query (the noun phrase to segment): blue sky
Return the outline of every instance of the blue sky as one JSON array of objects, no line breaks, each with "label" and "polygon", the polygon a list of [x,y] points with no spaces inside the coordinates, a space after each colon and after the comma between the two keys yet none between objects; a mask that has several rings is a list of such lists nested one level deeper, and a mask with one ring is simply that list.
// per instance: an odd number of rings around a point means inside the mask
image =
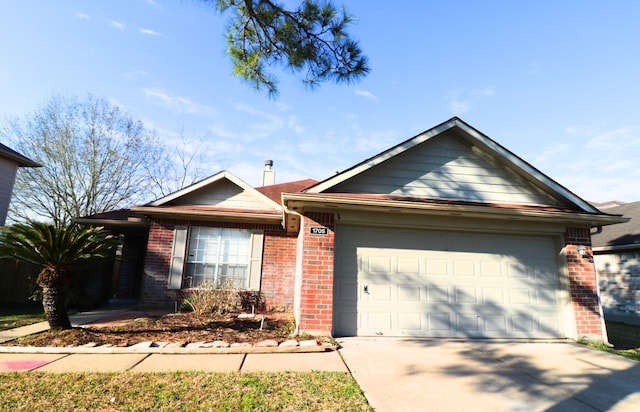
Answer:
[{"label": "blue sky", "polygon": [[323,179],[457,115],[583,198],[594,202],[640,200],[640,1],[408,1],[351,0],[343,3],[358,20],[349,29],[369,58],[372,71],[363,81],[350,85],[323,84],[318,91],[306,91],[295,76],[280,74],[279,97],[272,100],[231,76],[231,62],[225,57],[224,18],[194,0],[117,0],[103,1],[59,0],[0,1],[0,116],[24,116],[55,94],[82,96],[92,93],[124,108],[147,127],[156,130],[167,144],[176,146],[181,131],[204,156],[202,165],[211,175],[225,168],[252,185],[258,185],[265,159],[273,159],[277,182],[307,178]]}]

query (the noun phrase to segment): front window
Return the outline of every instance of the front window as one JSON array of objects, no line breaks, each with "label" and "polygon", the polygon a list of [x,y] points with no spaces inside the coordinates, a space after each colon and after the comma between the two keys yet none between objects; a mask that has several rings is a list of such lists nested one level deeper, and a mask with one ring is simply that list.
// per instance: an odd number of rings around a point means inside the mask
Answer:
[{"label": "front window", "polygon": [[249,230],[224,228],[192,227],[189,234],[185,270],[183,278],[182,288],[193,288],[201,286],[204,282],[222,285],[232,281],[234,287],[244,289],[248,288],[249,276],[249,268],[251,256],[251,237],[253,233]]}]

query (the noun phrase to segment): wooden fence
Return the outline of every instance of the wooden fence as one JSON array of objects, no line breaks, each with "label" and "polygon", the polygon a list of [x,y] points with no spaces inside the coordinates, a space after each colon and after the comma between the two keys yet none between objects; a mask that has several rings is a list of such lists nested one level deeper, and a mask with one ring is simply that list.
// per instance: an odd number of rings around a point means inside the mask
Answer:
[{"label": "wooden fence", "polygon": [[37,266],[15,261],[11,259],[0,259],[0,303],[27,303],[35,288],[35,280],[38,274],[39,270]]}]

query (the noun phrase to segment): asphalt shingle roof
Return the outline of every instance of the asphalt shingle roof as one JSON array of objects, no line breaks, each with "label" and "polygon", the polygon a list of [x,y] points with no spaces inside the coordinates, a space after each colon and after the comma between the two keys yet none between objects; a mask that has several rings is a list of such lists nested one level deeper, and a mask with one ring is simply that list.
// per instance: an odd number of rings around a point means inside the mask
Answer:
[{"label": "asphalt shingle roof", "polygon": [[640,248],[640,201],[630,203],[612,202],[604,204],[596,205],[601,211],[611,214],[620,214],[631,219],[627,222],[603,227],[602,233],[598,234],[592,236],[592,242],[594,247],[616,247],[636,245]]}]

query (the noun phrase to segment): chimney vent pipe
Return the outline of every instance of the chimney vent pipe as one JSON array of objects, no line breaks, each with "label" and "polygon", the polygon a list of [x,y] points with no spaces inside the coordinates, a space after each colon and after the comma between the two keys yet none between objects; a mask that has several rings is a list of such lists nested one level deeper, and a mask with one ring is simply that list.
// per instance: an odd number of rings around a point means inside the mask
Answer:
[{"label": "chimney vent pipe", "polygon": [[262,186],[266,186],[275,184],[275,173],[272,169],[273,164],[273,160],[266,160],[265,163],[265,168],[262,173]]}]

